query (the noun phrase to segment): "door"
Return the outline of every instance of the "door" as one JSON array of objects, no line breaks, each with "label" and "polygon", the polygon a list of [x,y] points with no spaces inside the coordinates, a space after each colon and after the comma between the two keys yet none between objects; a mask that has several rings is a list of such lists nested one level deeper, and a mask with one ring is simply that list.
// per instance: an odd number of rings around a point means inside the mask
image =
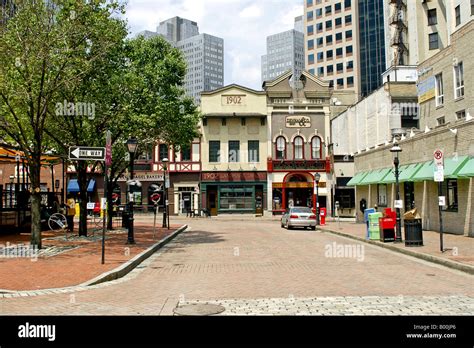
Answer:
[{"label": "door", "polygon": [[259,215],[263,215],[263,192],[261,191],[256,191],[256,195],[255,199],[256,203],[255,207],[256,209],[256,214]]},{"label": "door", "polygon": [[411,209],[415,208],[415,200],[414,187],[414,183],[412,182],[405,182],[404,185],[404,192],[405,200],[404,204],[405,208],[405,211],[411,210]]},{"label": "door", "polygon": [[208,198],[207,196],[208,205],[207,209],[208,209],[212,217],[213,216],[217,216],[217,191],[208,191]]},{"label": "door", "polygon": [[182,192],[182,206],[181,213],[183,214],[187,214],[191,212],[191,192]]}]

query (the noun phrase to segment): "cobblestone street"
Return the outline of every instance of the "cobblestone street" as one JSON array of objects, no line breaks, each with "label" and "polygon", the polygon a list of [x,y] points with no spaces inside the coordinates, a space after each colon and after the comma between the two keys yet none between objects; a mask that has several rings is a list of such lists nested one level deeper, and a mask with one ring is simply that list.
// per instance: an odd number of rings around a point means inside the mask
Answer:
[{"label": "cobblestone street", "polygon": [[[319,231],[294,230],[288,231],[280,228],[280,221],[260,220],[174,219],[173,223],[187,223],[190,228],[122,279],[90,287],[80,287],[27,293],[0,299],[0,311],[1,315],[20,314],[49,315],[67,314],[116,315],[171,315],[178,304],[205,302],[223,305],[226,309],[222,315],[242,314],[359,315],[409,315],[432,314],[455,315],[474,314],[474,276],[374,246]],[[334,252],[341,246],[346,246],[345,251],[352,250],[351,254]]]}]

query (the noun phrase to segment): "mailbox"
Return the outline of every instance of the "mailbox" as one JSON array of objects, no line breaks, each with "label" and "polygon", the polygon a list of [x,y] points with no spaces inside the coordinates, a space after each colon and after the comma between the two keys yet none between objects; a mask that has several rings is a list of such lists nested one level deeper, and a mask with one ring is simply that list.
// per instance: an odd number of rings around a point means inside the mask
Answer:
[{"label": "mailbox", "polygon": [[324,226],[325,224],[325,220],[327,213],[327,208],[320,208],[320,225]]}]

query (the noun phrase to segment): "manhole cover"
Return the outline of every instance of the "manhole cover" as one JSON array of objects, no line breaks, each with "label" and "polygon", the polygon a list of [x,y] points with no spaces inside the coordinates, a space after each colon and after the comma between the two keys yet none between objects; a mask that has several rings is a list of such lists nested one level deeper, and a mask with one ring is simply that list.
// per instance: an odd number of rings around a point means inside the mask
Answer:
[{"label": "manhole cover", "polygon": [[177,315],[190,316],[202,316],[213,315],[222,313],[225,309],[223,306],[211,304],[191,304],[189,305],[185,305],[179,306],[174,309],[174,313]]}]

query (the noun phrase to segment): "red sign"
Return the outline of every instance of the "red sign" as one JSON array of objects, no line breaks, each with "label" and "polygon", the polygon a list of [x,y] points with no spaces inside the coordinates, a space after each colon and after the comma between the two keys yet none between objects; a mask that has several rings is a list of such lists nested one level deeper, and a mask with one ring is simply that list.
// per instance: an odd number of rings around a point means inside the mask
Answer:
[{"label": "red sign", "polygon": [[106,155],[105,162],[106,166],[110,167],[112,164],[112,149],[111,136],[111,132],[109,131],[107,131],[106,142]]},{"label": "red sign", "polygon": [[438,149],[438,150],[435,151],[434,154],[435,167],[443,167],[444,162],[443,153],[442,151]]},{"label": "red sign", "polygon": [[202,180],[205,181],[231,182],[247,181],[251,182],[260,181],[266,181],[266,172],[202,172]]}]

